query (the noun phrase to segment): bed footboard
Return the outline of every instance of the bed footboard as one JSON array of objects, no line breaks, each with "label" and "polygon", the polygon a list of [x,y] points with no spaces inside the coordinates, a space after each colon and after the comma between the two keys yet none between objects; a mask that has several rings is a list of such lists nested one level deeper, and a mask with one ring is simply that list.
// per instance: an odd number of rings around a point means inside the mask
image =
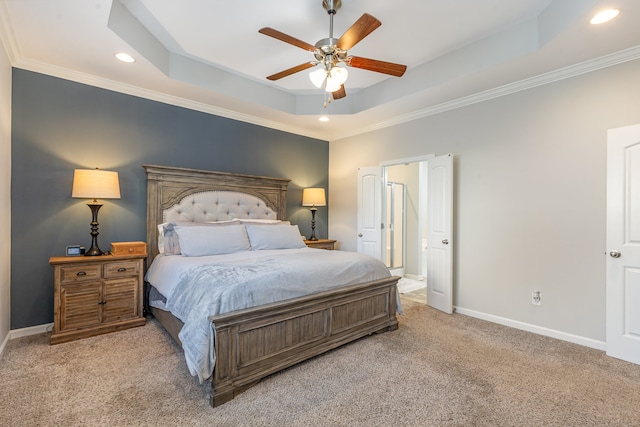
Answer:
[{"label": "bed footboard", "polygon": [[266,376],[372,333],[390,331],[398,328],[396,313],[396,287],[398,276],[375,281],[245,310],[210,317],[216,332],[216,361],[212,381],[210,402],[213,407],[227,402]]}]

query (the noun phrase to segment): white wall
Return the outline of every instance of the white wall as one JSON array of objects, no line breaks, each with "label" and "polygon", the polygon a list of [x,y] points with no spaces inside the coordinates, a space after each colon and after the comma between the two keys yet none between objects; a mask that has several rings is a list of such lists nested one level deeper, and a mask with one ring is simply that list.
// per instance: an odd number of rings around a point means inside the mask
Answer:
[{"label": "white wall", "polygon": [[0,42],[0,355],[8,339],[10,328],[10,253],[11,225],[10,221],[11,205],[11,84],[12,69],[7,54]]},{"label": "white wall", "polygon": [[[547,329],[601,344],[605,341],[605,245],[606,129],[640,123],[640,60],[623,64],[392,127],[330,143],[330,189],[329,236],[340,241],[342,250],[356,250],[357,167],[376,165],[380,162],[434,153],[454,155],[454,305],[468,313],[531,325],[540,330]],[[542,290],[543,305],[539,307],[530,304],[532,290]]]}]

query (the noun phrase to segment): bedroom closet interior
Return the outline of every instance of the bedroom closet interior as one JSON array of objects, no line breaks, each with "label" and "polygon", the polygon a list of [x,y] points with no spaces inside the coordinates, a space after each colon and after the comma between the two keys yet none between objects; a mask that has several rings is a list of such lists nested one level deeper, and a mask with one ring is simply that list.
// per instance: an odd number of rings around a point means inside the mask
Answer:
[{"label": "bedroom closet interior", "polygon": [[384,261],[393,274],[402,277],[398,285],[401,294],[413,294],[420,299],[426,301],[427,258],[426,254],[427,222],[426,214],[427,188],[427,180],[426,161],[415,161],[413,162],[387,165],[383,167],[384,188],[383,195],[383,231],[382,246],[384,250]]}]

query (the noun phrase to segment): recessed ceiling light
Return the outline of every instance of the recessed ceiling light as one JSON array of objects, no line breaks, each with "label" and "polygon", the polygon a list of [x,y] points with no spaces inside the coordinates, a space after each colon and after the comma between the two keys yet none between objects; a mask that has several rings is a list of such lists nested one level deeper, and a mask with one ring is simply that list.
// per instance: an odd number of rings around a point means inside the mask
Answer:
[{"label": "recessed ceiling light", "polygon": [[135,58],[134,58],[128,54],[123,52],[120,52],[115,54],[115,57],[122,62],[131,63],[135,62]]},{"label": "recessed ceiling light", "polygon": [[329,121],[329,117],[325,116],[321,116],[319,119],[319,121],[323,122],[327,122]]},{"label": "recessed ceiling light", "polygon": [[598,13],[590,20],[590,23],[595,25],[603,23],[609,21],[619,15],[620,11],[619,9],[609,9]]}]

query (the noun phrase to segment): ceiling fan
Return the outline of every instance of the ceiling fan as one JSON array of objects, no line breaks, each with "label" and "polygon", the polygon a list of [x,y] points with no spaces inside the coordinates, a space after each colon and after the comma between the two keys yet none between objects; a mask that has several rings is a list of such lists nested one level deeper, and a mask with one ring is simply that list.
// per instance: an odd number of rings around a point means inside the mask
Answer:
[{"label": "ceiling fan", "polygon": [[323,7],[330,17],[329,37],[318,41],[314,46],[269,27],[262,28],[258,32],[314,53],[315,60],[298,65],[267,77],[268,80],[274,81],[290,75],[322,64],[323,68],[310,73],[311,80],[315,86],[319,88],[324,86],[325,91],[332,94],[328,101],[342,98],[346,96],[344,85],[349,73],[346,68],[337,66],[340,62],[348,66],[381,73],[399,77],[403,75],[407,67],[399,64],[349,55],[347,51],[376,29],[381,26],[381,22],[370,14],[365,13],[338,39],[333,38],[333,17],[341,6],[341,0],[323,0]]}]

